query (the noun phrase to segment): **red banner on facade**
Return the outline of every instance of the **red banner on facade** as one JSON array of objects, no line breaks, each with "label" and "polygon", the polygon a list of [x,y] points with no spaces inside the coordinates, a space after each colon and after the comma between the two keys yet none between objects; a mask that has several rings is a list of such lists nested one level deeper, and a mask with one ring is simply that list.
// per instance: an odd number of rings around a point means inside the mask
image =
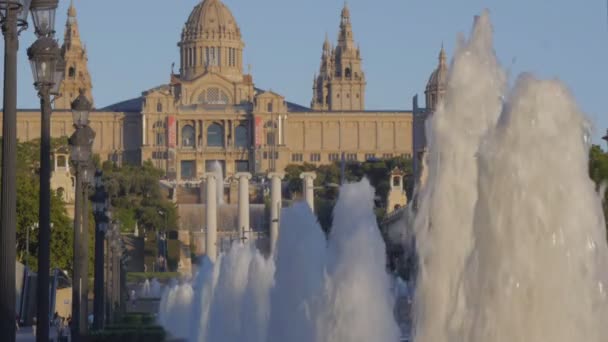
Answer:
[{"label": "red banner on facade", "polygon": [[176,147],[177,139],[177,132],[176,121],[175,116],[170,116],[169,115],[167,124],[168,130],[168,148],[172,148]]},{"label": "red banner on facade", "polygon": [[256,147],[260,147],[262,144],[263,126],[263,122],[261,117],[256,117],[255,120],[255,143]]}]

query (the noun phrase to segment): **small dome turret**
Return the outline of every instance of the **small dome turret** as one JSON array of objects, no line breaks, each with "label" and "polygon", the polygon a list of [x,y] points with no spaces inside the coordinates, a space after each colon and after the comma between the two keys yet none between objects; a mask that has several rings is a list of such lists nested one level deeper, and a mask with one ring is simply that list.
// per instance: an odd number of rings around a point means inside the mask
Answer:
[{"label": "small dome turret", "polygon": [[445,93],[447,84],[448,69],[447,62],[447,55],[442,45],[440,52],[438,67],[434,70],[430,77],[426,87],[425,93],[426,97],[427,108],[433,111],[436,109],[437,104],[443,97]]}]

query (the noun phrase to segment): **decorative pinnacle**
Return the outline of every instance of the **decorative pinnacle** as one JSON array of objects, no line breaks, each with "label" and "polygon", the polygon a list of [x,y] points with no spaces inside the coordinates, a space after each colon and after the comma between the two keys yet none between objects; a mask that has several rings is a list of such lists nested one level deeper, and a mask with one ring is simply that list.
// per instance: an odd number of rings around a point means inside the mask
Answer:
[{"label": "decorative pinnacle", "polygon": [[70,17],[75,18],[77,13],[76,12],[76,11],[73,0],[71,0],[70,3],[70,5],[68,9],[68,17]]},{"label": "decorative pinnacle", "polygon": [[350,16],[350,12],[347,1],[345,1],[344,4],[344,6],[341,14],[343,18],[349,18]]},{"label": "decorative pinnacle", "polygon": [[439,57],[440,66],[444,66],[447,65],[447,56],[444,48],[443,41],[442,43],[440,52]]}]

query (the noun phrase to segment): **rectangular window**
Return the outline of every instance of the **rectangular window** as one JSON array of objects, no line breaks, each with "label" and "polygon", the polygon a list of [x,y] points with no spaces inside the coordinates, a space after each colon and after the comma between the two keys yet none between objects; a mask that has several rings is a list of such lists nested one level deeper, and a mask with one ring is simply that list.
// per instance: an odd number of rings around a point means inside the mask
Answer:
[{"label": "rectangular window", "polygon": [[263,154],[263,159],[268,159],[268,152],[264,151]]},{"label": "rectangular window", "polygon": [[382,156],[382,158],[386,159],[390,159],[393,158],[393,154],[389,153],[384,153]]},{"label": "rectangular window", "polygon": [[167,152],[157,151],[156,151],[152,153],[152,158],[158,160],[167,159]]},{"label": "rectangular window", "polygon": [[341,154],[335,153],[330,153],[328,156],[329,161],[339,161],[341,160],[340,155]]},{"label": "rectangular window", "polygon": [[303,160],[303,155],[300,153],[294,153],[296,154],[292,154],[292,162],[302,162]]},{"label": "rectangular window", "polygon": [[156,146],[164,146],[165,144],[165,133],[163,132],[161,133],[157,133],[156,136]]},{"label": "rectangular window", "polygon": [[266,143],[271,146],[275,145],[275,134],[272,132],[268,132],[267,135],[267,139]]},{"label": "rectangular window", "polygon": [[349,161],[357,161],[357,154],[355,153],[349,153],[348,155],[347,153],[346,160]]},{"label": "rectangular window", "polygon": [[236,172],[249,172],[249,162],[246,160],[237,160],[236,162],[235,160]]},{"label": "rectangular window", "polygon": [[411,154],[409,153],[405,153],[400,155],[402,156],[400,157],[407,159],[411,159]]},{"label": "rectangular window", "polygon": [[310,161],[313,162],[320,162],[321,160],[321,155],[318,153],[314,153],[310,155]]},{"label": "rectangular window", "polygon": [[369,154],[365,154],[365,159],[366,161],[375,159],[375,154],[371,153],[367,153]]}]

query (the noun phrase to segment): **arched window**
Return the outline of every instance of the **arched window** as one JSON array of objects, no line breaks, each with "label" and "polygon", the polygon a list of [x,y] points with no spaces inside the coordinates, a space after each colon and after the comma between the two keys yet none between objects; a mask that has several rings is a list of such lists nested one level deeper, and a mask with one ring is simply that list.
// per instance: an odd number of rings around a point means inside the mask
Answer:
[{"label": "arched window", "polygon": [[182,135],[182,147],[194,147],[195,145],[195,130],[193,126],[191,125],[187,125],[182,128],[181,137]]},{"label": "arched window", "polygon": [[350,78],[351,76],[351,70],[350,68],[346,68],[345,71],[345,76],[346,78]]},{"label": "arched window", "polygon": [[236,147],[244,148],[248,147],[249,143],[247,128],[244,124],[240,124],[242,125],[237,126],[235,130],[235,137],[236,135],[235,143]]},{"label": "arched window", "polygon": [[63,168],[68,167],[67,160],[65,156],[61,155],[57,157],[57,167],[59,167]]},{"label": "arched window", "polygon": [[208,127],[207,132],[207,146],[212,147],[223,147],[224,145],[224,136],[223,127],[217,123],[213,123]]},{"label": "arched window", "polygon": [[161,112],[163,111],[163,107],[161,102],[158,102],[157,105],[157,112]]},{"label": "arched window", "polygon": [[273,110],[273,103],[271,102],[269,103],[268,103],[267,107],[267,111],[270,112],[274,111]]},{"label": "arched window", "polygon": [[74,67],[70,67],[69,70],[68,75],[70,78],[74,78],[76,73],[76,72]]},{"label": "arched window", "polygon": [[393,178],[393,187],[400,187],[401,183],[401,181],[400,177],[396,176],[394,177]]}]

